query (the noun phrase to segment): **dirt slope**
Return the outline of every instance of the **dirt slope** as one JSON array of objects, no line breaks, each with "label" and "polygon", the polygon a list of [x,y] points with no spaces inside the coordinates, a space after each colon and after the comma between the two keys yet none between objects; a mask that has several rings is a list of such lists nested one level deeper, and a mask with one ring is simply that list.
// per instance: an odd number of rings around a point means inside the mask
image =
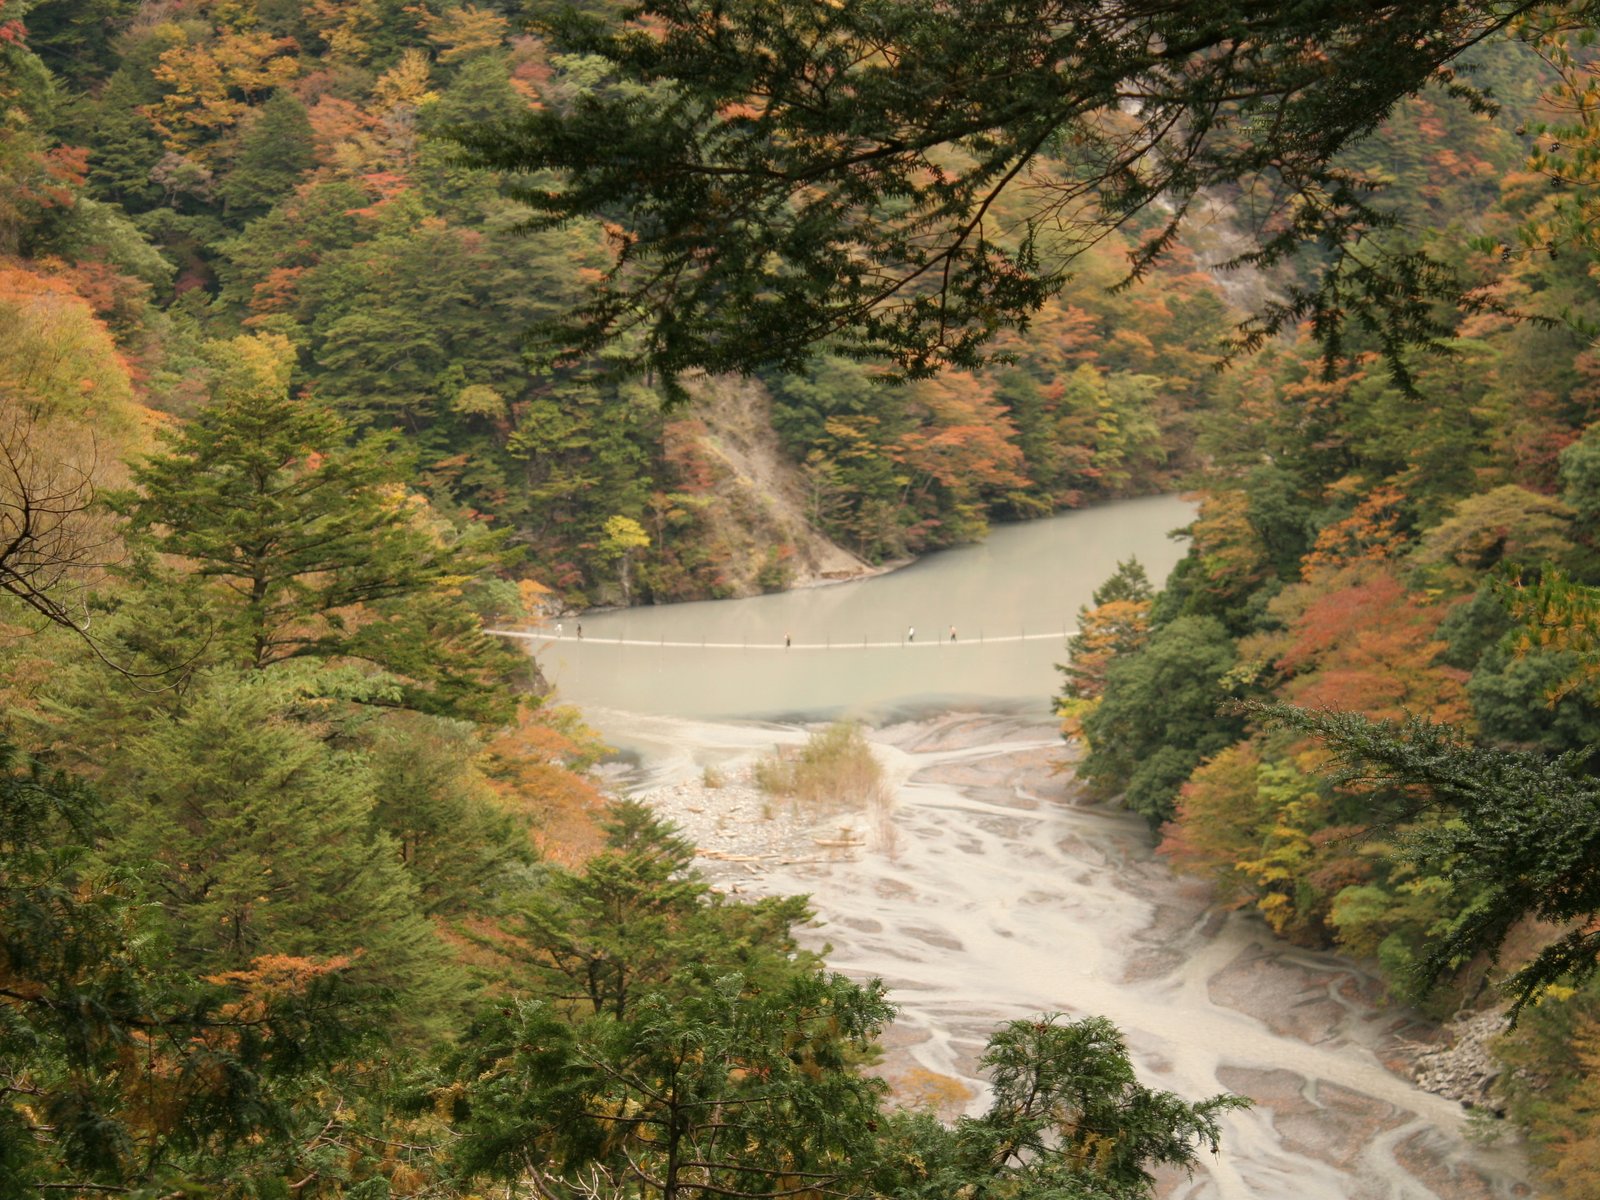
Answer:
[{"label": "dirt slope", "polygon": [[807,522],[804,482],[797,469],[783,458],[770,419],[770,402],[765,390],[757,381],[725,378],[702,381],[694,389],[694,400],[687,414],[697,417],[707,425],[702,448],[715,467],[720,533],[731,551],[726,574],[735,595],[755,594],[763,589],[758,577],[776,552],[780,556],[792,588],[876,573],[875,568],[826,538]]}]

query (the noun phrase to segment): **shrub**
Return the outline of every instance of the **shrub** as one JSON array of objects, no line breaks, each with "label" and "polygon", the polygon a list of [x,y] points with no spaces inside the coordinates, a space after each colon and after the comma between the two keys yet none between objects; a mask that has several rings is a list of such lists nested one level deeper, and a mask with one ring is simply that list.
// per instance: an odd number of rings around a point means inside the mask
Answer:
[{"label": "shrub", "polygon": [[757,761],[754,774],[757,785],[770,795],[789,797],[798,804],[828,810],[845,807],[860,807],[882,798],[884,774],[858,724],[842,721],[813,732],[806,743],[797,750],[781,747],[775,754]]}]

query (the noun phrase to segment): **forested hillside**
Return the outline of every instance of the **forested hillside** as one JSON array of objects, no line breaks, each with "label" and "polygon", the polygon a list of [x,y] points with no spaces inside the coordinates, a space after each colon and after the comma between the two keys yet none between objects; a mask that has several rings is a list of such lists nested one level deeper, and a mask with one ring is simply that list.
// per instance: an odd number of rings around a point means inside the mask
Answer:
[{"label": "forested hillside", "polygon": [[[605,263],[606,229],[595,220],[531,234],[494,174],[465,168],[448,132],[490,128],[551,104],[570,104],[604,81],[596,61],[553,52],[523,29],[530,13],[517,6],[377,3],[12,3],[4,235],[10,301],[33,306],[41,295],[118,357],[116,385],[156,412],[186,419],[204,399],[212,369],[206,345],[245,336],[286,345],[290,389],[361,429],[393,433],[412,462],[407,479],[450,521],[501,528],[526,552],[518,571],[573,605],[682,599],[782,588],[808,566],[796,532],[772,520],[725,459],[726,429],[699,405],[664,410],[658,389],[607,374],[604,354],[553,365],[524,344],[529,325],[564,311]],[[863,364],[828,358],[804,375],[770,375],[744,404],[777,432],[807,520],[849,550],[872,563],[982,536],[986,523],[1166,486],[1187,465],[1191,415],[1205,405],[1225,311],[1203,274],[1177,263],[1156,290],[1110,297],[1121,248],[1106,245],[1083,285],[1042,311],[1010,370],[886,389]],[[89,373],[96,361],[89,346],[62,370]]]},{"label": "forested hillside", "polygon": [[[1551,1195],[1576,1200],[1596,1192],[1592,1079],[1600,993],[1594,970],[1600,702],[1594,635],[1600,568],[1600,422],[1592,332],[1600,307],[1589,229],[1573,237],[1573,176],[1560,143],[1590,135],[1571,119],[1550,66],[1532,70],[1510,50],[1484,64],[1508,104],[1496,122],[1418,100],[1358,155],[1394,177],[1401,237],[1483,279],[1510,312],[1456,315],[1441,356],[1412,354],[1403,387],[1371,339],[1352,338],[1350,368],[1333,371],[1309,328],[1237,365],[1222,379],[1199,438],[1206,463],[1190,552],[1164,590],[1153,590],[1134,562],[1105,584],[1082,615],[1059,702],[1068,733],[1089,748],[1080,773],[1101,797],[1119,797],[1149,820],[1172,864],[1215,880],[1223,903],[1254,908],[1281,937],[1377,961],[1394,996],[1442,1015],[1517,1002],[1518,1026],[1498,1044],[1504,1067],[1497,1102],[1528,1128]],[[1577,81],[1593,77],[1558,44],[1544,50]]]},{"label": "forested hillside", "polygon": [[[1028,275],[1051,231],[1028,187],[1076,193],[1075,153],[1119,147],[1137,105],[1033,140],[1039,175],[980,200],[980,283],[936,303],[933,288],[904,293],[933,350],[893,322],[823,340],[807,361],[729,358],[744,378],[698,379],[631,307],[577,350],[528,340],[597,297],[634,234],[619,207],[528,227],[549,177],[469,165],[541,116],[651,111],[587,24],[561,44],[531,30],[542,4],[382,0],[2,0],[0,32],[0,1195],[466,1197],[515,1183],[544,1196],[1021,1195],[1138,1200],[1156,1168],[1213,1147],[1229,1097],[1183,1099],[1142,1087],[1107,1021],[1015,1023],[991,1042],[992,1108],[951,1128],[894,1108],[859,1070],[891,1011],[877,986],[848,983],[796,946],[804,902],[727,903],[691,871],[692,848],[635,805],[608,805],[586,773],[603,751],[576,714],[543,704],[530,664],[482,631],[535,610],[775,591],[820,568],[819,534],[870,564],[982,537],[989,523],[1180,485],[1200,500],[1190,555],[1162,592],[1129,563],[1083,614],[1059,704],[1091,787],[1145,815],[1166,854],[1291,939],[1378,960],[1398,997],[1444,1013],[1522,997],[1501,1093],[1563,1200],[1596,1193],[1600,983],[1596,981],[1600,528],[1600,302],[1592,205],[1594,86],[1584,39],[1528,27],[1457,64],[1500,108],[1434,87],[1335,144],[1337,169],[1383,180],[1392,221],[1370,235],[1412,273],[1399,281],[1326,241],[1298,263],[1270,253],[1223,270],[1252,236],[1273,235],[1250,184],[1214,182],[1170,239],[1162,199],[1127,162],[1107,177],[1127,219],[1074,247],[1071,279]],[[981,138],[834,212],[882,217],[879,250],[916,258],[918,188],[976,205],[959,168]],[[712,288],[706,348],[781,342],[779,325],[718,326],[730,294]],[[1226,340],[1250,309],[1267,313],[1248,356]],[[783,292],[772,273],[741,297],[760,314]],[[713,107],[740,135],[761,111]],[[582,146],[633,146],[622,123]],[[824,286],[867,286],[848,262]],[[978,325],[997,361],[953,331]]]}]

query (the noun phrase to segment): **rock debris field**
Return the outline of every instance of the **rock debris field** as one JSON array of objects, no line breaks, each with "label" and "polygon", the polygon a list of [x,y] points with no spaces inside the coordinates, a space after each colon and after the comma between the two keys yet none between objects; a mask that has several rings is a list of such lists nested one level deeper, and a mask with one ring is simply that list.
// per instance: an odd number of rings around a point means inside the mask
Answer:
[{"label": "rock debris field", "polygon": [[663,786],[635,796],[660,816],[672,822],[697,849],[697,866],[714,885],[737,892],[740,881],[764,874],[765,868],[834,861],[871,842],[870,819],[866,813],[843,811],[826,815],[800,809],[790,799],[768,795],[754,782],[755,764],[745,762],[710,772],[708,777]]}]

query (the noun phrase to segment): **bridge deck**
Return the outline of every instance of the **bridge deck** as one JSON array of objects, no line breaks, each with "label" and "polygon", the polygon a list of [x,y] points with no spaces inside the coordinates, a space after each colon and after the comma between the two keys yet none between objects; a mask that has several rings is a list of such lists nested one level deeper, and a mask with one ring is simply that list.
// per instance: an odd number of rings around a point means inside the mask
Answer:
[{"label": "bridge deck", "polygon": [[581,638],[571,633],[556,634],[548,631],[485,630],[495,636],[545,643],[553,642],[666,648],[801,651],[880,649],[886,648],[923,649],[1051,640],[1063,643],[1077,631],[1070,628],[1061,631],[992,636],[982,635],[974,638],[951,640],[930,639],[919,641],[830,640],[822,642],[794,642],[788,645],[781,641],[693,641],[585,635]]}]

